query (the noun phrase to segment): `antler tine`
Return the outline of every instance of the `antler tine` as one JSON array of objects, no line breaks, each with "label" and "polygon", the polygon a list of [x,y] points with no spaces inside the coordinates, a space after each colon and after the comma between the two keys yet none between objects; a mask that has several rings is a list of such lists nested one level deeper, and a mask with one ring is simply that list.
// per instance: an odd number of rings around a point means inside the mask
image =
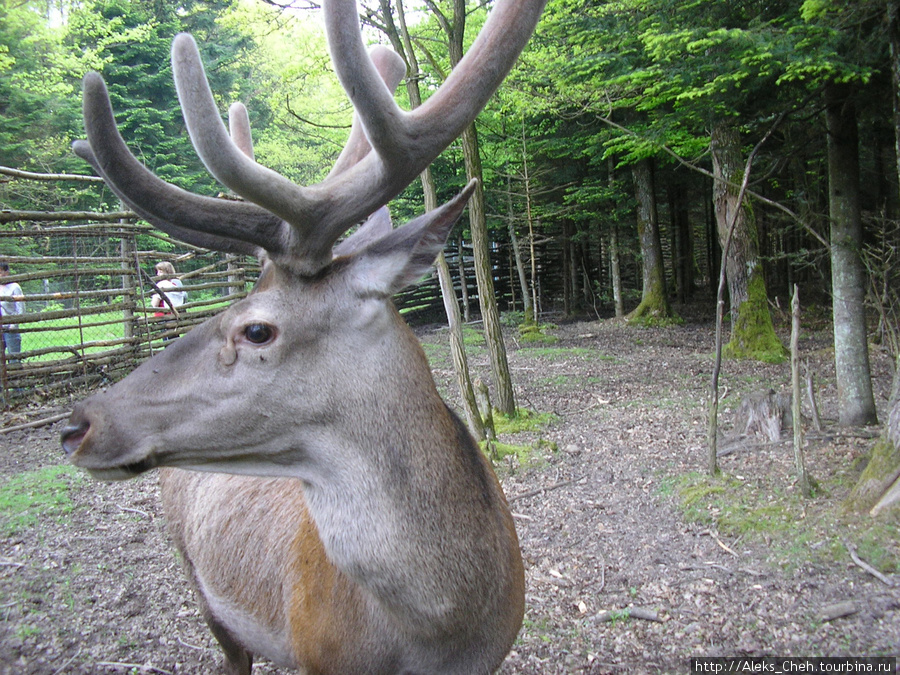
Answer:
[{"label": "antler tine", "polygon": [[[338,190],[325,188],[330,179],[316,186],[307,187],[299,186],[277,173],[256,163],[229,137],[220,116],[207,81],[196,43],[190,35],[179,34],[172,45],[172,63],[176,86],[187,127],[196,151],[211,174],[237,194],[277,215],[292,226],[296,234],[292,239],[292,263],[298,271],[313,273],[331,261],[333,245],[344,232],[387,201],[377,198],[360,211],[351,210],[359,201],[361,186],[354,185],[350,192],[352,198],[348,199]],[[387,85],[396,88],[406,71],[401,58],[386,49],[374,49],[375,65],[366,57],[385,96],[392,101],[391,95],[382,77],[388,80]],[[369,153],[370,145],[362,125],[358,123],[329,177],[333,179]]]},{"label": "antler tine", "polygon": [[246,199],[261,206],[292,225],[309,222],[314,208],[304,189],[277,173],[254,162],[232,141],[222,121],[207,81],[196,43],[190,35],[182,33],[174,39],[172,47],[172,65],[176,88],[188,131],[195,149],[209,172],[222,183]]},{"label": "antler tine", "polygon": [[512,67],[530,36],[539,18],[546,0],[498,0],[472,47],[435,94],[422,106],[410,113],[402,112],[374,81],[373,65],[366,59],[355,11],[355,0],[332,0],[324,3],[327,33],[333,62],[340,81],[362,119],[369,140],[378,155],[390,166],[397,194],[462,132],[476,117]]},{"label": "antler tine", "polygon": [[92,72],[85,76],[83,84],[84,119],[89,143],[75,142],[74,151],[90,163],[117,195],[139,215],[174,236],[197,245],[240,253],[257,254],[262,248],[275,255],[285,252],[284,230],[287,226],[270,213],[256,205],[237,202],[229,202],[193,194],[161,180],[143,166],[129,151],[117,128],[105,83],[99,74]]},{"label": "antler tine", "polygon": [[248,112],[243,103],[235,102],[229,107],[229,130],[231,138],[235,145],[250,159],[254,159],[254,152]]},{"label": "antler tine", "polygon": [[100,167],[99,163],[88,142],[81,140],[73,142],[73,150],[76,155],[88,162],[107,183],[113,193],[121,199],[123,203],[141,218],[154,224],[161,230],[181,241],[198,247],[232,253],[258,256],[261,250],[252,244],[235,239],[220,236],[201,231],[188,229],[162,219],[149,212],[131,200],[128,195],[113,183]]},{"label": "antler tine", "polygon": [[[358,111],[354,111],[352,127],[346,144],[327,178],[331,178],[344,172],[347,168],[356,164],[372,149],[368,139]],[[390,92],[394,91],[406,74],[407,68],[406,64],[399,54],[381,45],[377,45],[369,50],[369,56],[379,76]]]}]

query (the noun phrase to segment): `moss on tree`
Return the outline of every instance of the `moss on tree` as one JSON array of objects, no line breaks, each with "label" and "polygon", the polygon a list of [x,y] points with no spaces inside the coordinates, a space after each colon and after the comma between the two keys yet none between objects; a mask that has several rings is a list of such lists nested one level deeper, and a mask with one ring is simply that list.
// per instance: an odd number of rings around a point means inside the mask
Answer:
[{"label": "moss on tree", "polygon": [[643,292],[641,303],[625,317],[629,324],[647,326],[664,326],[682,323],[682,319],[672,310],[665,292],[664,284],[658,283],[652,285]]},{"label": "moss on tree", "polygon": [[765,284],[761,274],[757,273],[751,275],[748,285],[748,298],[740,304],[737,316],[733,317],[731,339],[722,351],[726,358],[751,359],[769,363],[782,363],[787,355],[787,351],[775,333],[771,315],[769,311]]},{"label": "moss on tree", "polygon": [[[845,503],[845,507],[849,510],[863,512],[871,510],[879,501],[885,493],[900,477],[900,401],[894,405],[884,432],[873,447],[866,467]],[[892,518],[900,518],[900,503],[894,503],[891,507],[882,512]]]}]

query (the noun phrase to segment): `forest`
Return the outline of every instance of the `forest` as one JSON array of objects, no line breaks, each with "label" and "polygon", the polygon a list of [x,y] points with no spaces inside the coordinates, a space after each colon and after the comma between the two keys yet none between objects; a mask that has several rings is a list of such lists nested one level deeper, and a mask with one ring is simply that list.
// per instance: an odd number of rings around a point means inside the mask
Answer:
[{"label": "forest", "polygon": [[[499,342],[496,303],[533,329],[546,317],[621,317],[636,325],[678,323],[680,307],[694,301],[721,308],[727,331],[724,356],[776,362],[787,358],[772,322],[786,311],[796,288],[804,305],[831,311],[842,425],[877,423],[868,358],[869,338],[900,359],[900,266],[898,262],[900,186],[900,33],[895,3],[888,1],[672,4],[647,0],[603,2],[550,2],[514,70],[471,128],[431,166],[427,186],[418,180],[391,205],[395,221],[404,222],[423,209],[422,189],[445,201],[474,176],[483,184],[450,244],[464,264],[471,245],[479,308],[492,343]],[[303,185],[323,179],[344,142],[352,113],[332,72],[315,3],[286,4],[228,0],[173,2],[30,0],[4,5],[0,59],[0,204],[5,212],[0,255],[49,254],[41,238],[11,238],[17,228],[30,228],[29,211],[117,211],[116,196],[90,183],[16,180],[15,173],[90,174],[69,148],[81,135],[80,79],[88,70],[99,70],[108,84],[122,134],[151,171],[180,187],[211,196],[222,192],[190,148],[172,84],[168,53],[172,36],[185,30],[197,38],[220,109],[240,100],[248,106],[256,161]],[[388,44],[404,57],[408,75],[398,94],[406,108],[417,104],[440,84],[485,20],[487,5],[428,1],[410,7],[387,0],[360,4],[360,18],[368,41]],[[499,409],[512,413],[512,399],[499,384]],[[468,319],[467,284],[457,280]],[[504,381],[501,355],[493,375]],[[900,380],[895,374],[891,399],[897,399]]]},{"label": "forest", "polygon": [[[785,308],[796,284],[805,303],[832,306],[839,325],[838,360],[847,353],[848,424],[873,420],[861,355],[867,314],[876,321],[875,336],[897,354],[898,146],[898,46],[896,8],[889,2],[685,3],[622,0],[602,3],[551,2],[516,68],[479,118],[471,137],[447,151],[431,166],[440,200],[454,194],[472,174],[484,184],[484,226],[463,223],[456,238],[486,246],[518,269],[504,303],[538,321],[542,314],[624,316],[635,322],[678,321],[677,305],[717,295],[722,247],[727,244],[728,355],[764,360],[784,358],[773,331],[770,307]],[[221,109],[237,99],[248,105],[257,161],[303,185],[322,179],[343,143],[351,112],[332,74],[315,6],[304,2],[286,8],[260,2],[47,2],[7,2],[0,27],[0,165],[16,170],[53,173],[90,173],[69,147],[80,135],[80,76],[97,69],[108,82],[122,133],[150,169],[178,186],[210,195],[222,190],[201,166],[184,132],[168,63],[169,41],[181,30],[197,36]],[[486,5],[363,3],[360,14],[369,41],[388,43],[404,56],[411,74],[399,97],[428,97],[484,20]],[[27,183],[5,177],[0,185],[0,204],[7,210],[116,210],[115,196],[80,184]],[[400,223],[423,208],[419,182],[391,206]]]}]

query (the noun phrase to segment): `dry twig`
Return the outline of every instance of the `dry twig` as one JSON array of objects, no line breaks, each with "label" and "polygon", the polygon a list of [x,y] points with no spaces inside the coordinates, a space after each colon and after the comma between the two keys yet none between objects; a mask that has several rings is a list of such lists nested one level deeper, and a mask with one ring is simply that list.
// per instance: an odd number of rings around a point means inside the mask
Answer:
[{"label": "dry twig", "polygon": [[845,540],[843,543],[847,549],[853,562],[862,569],[878,579],[885,584],[890,587],[894,585],[892,580],[870,565],[858,557],[856,551],[856,547]]},{"label": "dry twig", "polygon": [[514,496],[508,499],[508,502],[511,503],[517,500],[524,499],[530,497],[535,496],[544,492],[548,492],[569,485],[574,482],[572,479],[558,482],[546,487],[542,487],[534,490],[529,491],[519,495]]}]

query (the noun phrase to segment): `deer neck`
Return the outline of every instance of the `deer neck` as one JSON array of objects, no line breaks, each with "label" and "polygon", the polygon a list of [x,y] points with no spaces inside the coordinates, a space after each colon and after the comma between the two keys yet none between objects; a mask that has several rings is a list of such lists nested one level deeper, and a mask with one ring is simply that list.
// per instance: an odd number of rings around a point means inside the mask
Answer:
[{"label": "deer neck", "polygon": [[[483,598],[488,605],[493,602],[491,586],[482,581],[485,569],[497,569],[497,551],[517,551],[505,503],[493,473],[458,417],[449,410],[437,392],[425,357],[411,332],[405,329],[403,349],[387,362],[394,383],[371,389],[362,384],[335,406],[333,424],[317,430],[304,443],[310,466],[303,470],[306,500],[328,555],[334,564],[374,595],[392,613],[417,630],[457,630],[472,619],[473,598]],[[502,560],[497,574],[514,574]],[[408,379],[397,383],[397,373],[405,373]],[[455,560],[452,570],[445,562]]]}]

